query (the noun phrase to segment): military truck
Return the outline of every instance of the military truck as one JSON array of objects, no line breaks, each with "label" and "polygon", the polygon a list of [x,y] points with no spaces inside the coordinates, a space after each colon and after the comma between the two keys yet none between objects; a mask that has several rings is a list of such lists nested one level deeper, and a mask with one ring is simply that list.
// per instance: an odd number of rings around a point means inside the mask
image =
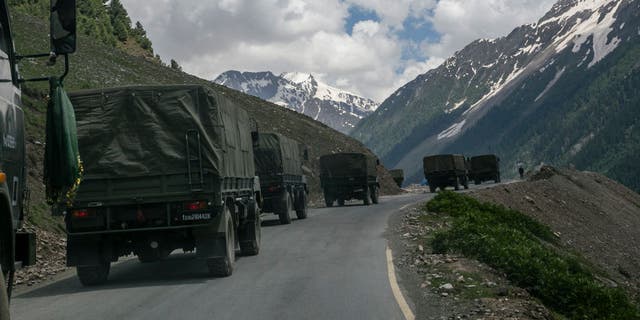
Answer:
[{"label": "military truck", "polygon": [[394,170],[389,170],[389,172],[394,181],[399,186],[397,187],[402,187],[402,183],[404,182],[404,173],[403,169],[392,169]]},{"label": "military truck", "polygon": [[377,204],[379,199],[379,185],[376,168],[379,162],[375,157],[360,153],[338,153],[334,154],[324,155],[320,157],[320,178],[326,206],[331,208],[336,200],[339,206],[343,206],[347,200],[356,199],[362,200],[365,205]]},{"label": "military truck", "polygon": [[423,163],[424,175],[429,185],[430,192],[434,193],[438,187],[442,190],[449,186],[454,187],[455,190],[459,190],[461,185],[466,189],[468,189],[467,165],[464,156],[454,154],[431,155],[423,158]]},{"label": "military truck", "polygon": [[79,146],[84,166],[84,177],[72,206],[66,209],[67,249],[67,265],[76,267],[78,277],[83,285],[96,285],[107,281],[111,263],[126,255],[135,254],[141,262],[150,262],[165,258],[174,250],[195,251],[197,260],[205,262],[212,276],[230,276],[233,271],[236,248],[244,255],[257,255],[260,249],[261,225],[259,209],[256,200],[260,193],[259,180],[255,175],[250,119],[244,110],[222,95],[206,87],[190,85],[169,86],[137,86],[75,92],[69,95],[76,108]]},{"label": "military truck", "polygon": [[492,180],[496,183],[500,183],[500,158],[493,154],[486,154],[488,155],[483,155],[471,157],[468,161],[469,169],[469,180],[473,180],[476,185],[478,185],[485,181]]},{"label": "military truck", "polygon": [[17,65],[21,59],[49,58],[49,65],[55,64],[57,57],[64,56],[65,72],[62,78],[68,73],[68,54],[75,52],[75,0],[53,0],[51,6],[50,53],[23,55],[16,55],[10,24],[9,7],[6,0],[0,0],[0,162],[0,317],[5,320],[9,317],[7,308],[15,272],[17,267],[35,264],[35,233],[19,232],[25,217],[25,208],[27,207],[28,191],[26,183],[25,140],[24,115],[21,105],[21,96],[20,85],[25,82],[34,81],[48,81],[49,77],[43,78],[25,79],[20,77]]},{"label": "military truck", "polygon": [[306,178],[302,171],[302,159],[305,155],[300,153],[302,149],[298,142],[276,133],[257,133],[257,142],[253,147],[256,171],[260,180],[262,200],[262,211],[277,214],[281,224],[291,224],[291,212],[295,209],[298,219],[305,219],[307,215],[307,206],[308,190]]}]

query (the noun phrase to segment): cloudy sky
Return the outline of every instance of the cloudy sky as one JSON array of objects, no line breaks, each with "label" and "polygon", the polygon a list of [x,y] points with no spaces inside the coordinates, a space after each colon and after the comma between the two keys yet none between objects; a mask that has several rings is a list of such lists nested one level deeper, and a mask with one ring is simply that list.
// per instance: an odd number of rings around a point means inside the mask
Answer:
[{"label": "cloudy sky", "polygon": [[277,74],[289,71],[311,73],[326,83],[381,102],[394,91],[417,76],[440,64],[443,60],[475,39],[503,36],[519,25],[536,21],[550,9],[555,0],[180,0],[154,0],[148,1],[122,0],[133,21],[140,21],[147,31],[156,52],[166,61],[176,59],[185,71],[210,80],[227,70],[251,71],[272,71]]}]

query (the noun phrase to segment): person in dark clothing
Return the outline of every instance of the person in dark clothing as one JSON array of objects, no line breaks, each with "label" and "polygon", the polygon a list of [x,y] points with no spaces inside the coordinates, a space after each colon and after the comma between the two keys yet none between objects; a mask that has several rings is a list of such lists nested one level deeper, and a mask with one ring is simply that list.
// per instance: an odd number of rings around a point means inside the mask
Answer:
[{"label": "person in dark clothing", "polygon": [[518,171],[521,179],[525,178],[524,177],[524,170],[522,166],[519,166]]}]

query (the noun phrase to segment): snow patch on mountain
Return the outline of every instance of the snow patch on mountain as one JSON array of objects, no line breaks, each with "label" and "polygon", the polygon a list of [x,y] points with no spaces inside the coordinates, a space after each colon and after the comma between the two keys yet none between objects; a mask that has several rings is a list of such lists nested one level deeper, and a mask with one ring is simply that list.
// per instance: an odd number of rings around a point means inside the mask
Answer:
[{"label": "snow patch on mountain", "polygon": [[563,67],[562,69],[558,71],[553,79],[549,82],[545,88],[535,99],[536,102],[542,98],[556,83],[564,73],[566,69],[566,67]]},{"label": "snow patch on mountain", "polygon": [[[574,44],[572,52],[576,53],[580,51],[582,45],[586,43],[589,38],[592,38],[594,57],[587,67],[590,68],[603,59],[619,45],[621,41],[618,37],[614,37],[610,41],[608,36],[613,29],[613,26],[616,21],[615,15],[617,14],[622,1],[607,1],[588,0],[584,1],[580,1],[573,7],[564,14],[557,18],[550,19],[544,22],[559,19],[562,21],[572,17],[576,14],[586,11],[591,11],[589,18],[584,20],[578,18],[576,23],[572,28],[563,38],[558,38],[559,42],[555,51],[560,52],[569,46],[570,42]],[[602,8],[615,3],[615,7],[607,12],[603,18],[600,13]]]},{"label": "snow patch on mountain", "polygon": [[263,99],[307,115],[318,121],[322,122],[337,130],[346,133],[352,130],[359,121],[373,112],[379,107],[378,103],[338,88],[333,87],[318,81],[311,74],[298,72],[286,72],[276,76],[270,72],[249,72],[227,71],[213,81],[217,83]]},{"label": "snow patch on mountain", "polygon": [[447,138],[451,138],[454,137],[459,134],[466,123],[466,119],[462,121],[454,124],[450,127],[444,130],[440,133],[438,134],[437,139],[440,140]]}]

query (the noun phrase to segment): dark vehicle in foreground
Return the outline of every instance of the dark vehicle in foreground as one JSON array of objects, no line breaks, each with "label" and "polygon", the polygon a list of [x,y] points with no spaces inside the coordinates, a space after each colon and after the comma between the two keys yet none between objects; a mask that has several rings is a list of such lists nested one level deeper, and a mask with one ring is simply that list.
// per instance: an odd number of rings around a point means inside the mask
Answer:
[{"label": "dark vehicle in foreground", "polygon": [[[63,0],[52,1],[49,37],[51,46],[50,52],[23,56],[17,54],[14,47],[14,41],[11,27],[8,1],[0,0],[0,319],[9,319],[8,304],[11,294],[16,268],[35,264],[36,254],[36,238],[34,233],[20,231],[25,217],[29,191],[27,187],[27,167],[25,141],[25,116],[22,108],[21,91],[21,84],[25,82],[38,81],[50,81],[49,77],[30,79],[21,78],[18,71],[18,62],[25,58],[49,58],[49,65],[54,65],[57,58],[63,57],[65,72],[60,78],[51,78],[61,80],[68,72],[68,55],[75,51],[76,8],[75,1]],[[37,39],[28,39],[33,43]],[[56,88],[52,84],[51,91]]]},{"label": "dark vehicle in foreground", "polygon": [[378,161],[375,157],[360,153],[339,153],[335,154],[331,154],[320,157],[320,178],[326,206],[331,207],[335,201],[342,207],[347,200],[356,199],[363,200],[364,204],[368,205],[372,203],[377,204],[379,196],[379,184],[377,176],[377,167]]},{"label": "dark vehicle in foreground", "polygon": [[397,187],[402,187],[402,183],[404,182],[404,173],[403,169],[392,169],[394,170],[389,170],[389,172],[394,181],[399,186]]},{"label": "dark vehicle in foreground", "polygon": [[276,133],[261,133],[257,134],[257,142],[253,147],[255,160],[256,172],[260,180],[263,212],[271,212],[278,215],[281,224],[291,224],[291,214],[294,209],[298,219],[305,219],[307,215],[308,188],[306,178],[302,170],[302,161],[305,155],[301,153],[302,148],[298,142]]},{"label": "dark vehicle in foreground", "polygon": [[459,190],[461,185],[466,189],[468,189],[467,167],[465,158],[461,155],[449,154],[444,154],[442,155],[434,155],[423,158],[423,166],[425,179],[428,181],[430,192],[434,193],[438,187],[442,190],[449,186],[454,187],[455,190]]},{"label": "dark vehicle in foreground", "polygon": [[173,250],[195,251],[197,261],[205,262],[212,276],[227,276],[232,275],[237,245],[243,255],[257,255],[260,249],[261,223],[256,198],[259,194],[259,180],[255,176],[250,119],[244,110],[217,92],[202,86],[177,85],[173,86],[125,87],[72,93],[71,98],[76,108],[79,142],[85,174],[72,207],[67,208],[65,218],[67,233],[67,266],[76,266],[79,279],[85,285],[95,285],[107,281],[111,263],[126,255],[135,254],[142,263],[166,258]]},{"label": "dark vehicle in foreground", "polygon": [[495,155],[491,154],[486,154],[488,155],[483,155],[471,157],[468,161],[469,169],[469,180],[473,180],[476,185],[478,185],[485,181],[493,180],[495,183],[499,183],[501,181],[500,176],[500,158]]}]

